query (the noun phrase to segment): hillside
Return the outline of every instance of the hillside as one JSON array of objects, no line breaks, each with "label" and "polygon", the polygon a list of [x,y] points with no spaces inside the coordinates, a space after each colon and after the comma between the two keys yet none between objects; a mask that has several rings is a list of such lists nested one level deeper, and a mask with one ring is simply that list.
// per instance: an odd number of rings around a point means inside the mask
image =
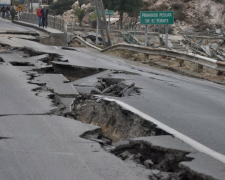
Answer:
[{"label": "hillside", "polygon": [[[175,26],[182,29],[194,29],[197,31],[204,31],[208,29],[218,29],[224,27],[225,19],[225,0],[144,0],[144,7],[141,9],[144,11],[167,11],[167,10],[175,12]],[[136,25],[139,25],[139,17],[130,17],[124,13],[123,22],[125,28],[130,27],[136,27]],[[84,0],[81,7],[86,8],[93,7],[95,10],[94,1],[92,0]],[[67,19],[70,24],[71,20],[72,22],[71,15],[72,10],[68,10],[63,14],[63,18]],[[89,22],[87,16],[84,20],[84,24],[88,24]],[[119,14],[116,12],[114,18],[119,18]],[[74,3],[77,4],[78,2]]]},{"label": "hillside", "polygon": [[203,30],[210,29],[220,28],[224,26],[225,15],[225,2],[222,0],[172,0],[174,1],[168,0],[144,0],[145,2],[145,10],[171,10],[175,11],[175,15],[176,25],[181,27],[183,30],[183,28],[187,28],[189,29],[193,28],[197,29],[201,31]]}]

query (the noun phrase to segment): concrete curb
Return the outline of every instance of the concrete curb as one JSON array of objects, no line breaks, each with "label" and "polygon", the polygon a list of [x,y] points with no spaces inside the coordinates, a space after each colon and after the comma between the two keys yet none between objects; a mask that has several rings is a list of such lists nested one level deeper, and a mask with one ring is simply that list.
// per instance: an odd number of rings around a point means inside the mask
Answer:
[{"label": "concrete curb", "polygon": [[46,33],[51,34],[63,34],[64,32],[59,33],[55,33],[51,32],[47,29],[45,29],[41,27],[39,27],[33,24],[25,22],[19,21],[13,21],[14,24],[16,24],[28,27],[33,28]]},{"label": "concrete curb", "polygon": [[22,21],[13,21],[14,24],[16,24],[28,27],[33,28],[46,33],[51,34],[50,32],[43,28],[37,27],[31,24],[20,22]]}]

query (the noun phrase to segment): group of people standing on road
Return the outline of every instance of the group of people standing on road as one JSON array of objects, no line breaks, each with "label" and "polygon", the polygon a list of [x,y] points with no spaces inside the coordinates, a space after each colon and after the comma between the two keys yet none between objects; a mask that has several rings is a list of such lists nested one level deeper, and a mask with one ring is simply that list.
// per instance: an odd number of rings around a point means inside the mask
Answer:
[{"label": "group of people standing on road", "polygon": [[5,6],[3,5],[0,10],[0,11],[2,14],[2,18],[5,19],[7,15],[9,17],[11,14],[12,21],[13,21],[16,14],[16,11],[12,5],[11,9],[10,10],[10,6]]},{"label": "group of people standing on road", "polygon": [[[45,5],[43,8],[41,6],[37,11],[38,20],[39,24],[39,27],[44,27],[42,28],[46,27],[47,29],[48,23],[48,17],[49,11],[46,7]],[[2,13],[2,18],[5,19],[7,15],[8,16],[10,16],[11,15],[12,21],[14,20],[16,13],[17,15],[16,11],[12,5],[11,9],[10,10],[10,6],[4,6],[4,5],[0,8],[0,12]],[[9,14],[10,12],[10,15]]]},{"label": "group of people standing on road", "polygon": [[0,11],[2,12],[2,17],[4,20],[6,16],[9,16],[10,8],[9,6],[5,6],[3,5]]},{"label": "group of people standing on road", "polygon": [[46,27],[47,29],[48,23],[48,15],[49,11],[46,7],[45,5],[44,8],[40,7],[37,11],[38,20],[39,24],[39,28],[40,27],[42,26],[43,28]]}]

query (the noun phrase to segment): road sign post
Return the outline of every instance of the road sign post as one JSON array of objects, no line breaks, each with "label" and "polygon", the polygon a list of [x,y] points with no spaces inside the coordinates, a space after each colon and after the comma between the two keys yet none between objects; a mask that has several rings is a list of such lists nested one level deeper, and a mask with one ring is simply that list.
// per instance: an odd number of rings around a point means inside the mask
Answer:
[{"label": "road sign post", "polygon": [[96,45],[98,45],[98,30],[99,26],[98,28],[99,24],[99,20],[97,15],[97,24],[96,28],[97,26],[96,31]]},{"label": "road sign post", "polygon": [[[111,25],[111,19],[110,21],[111,16],[115,15],[114,14],[114,11],[112,10],[106,10],[104,11],[106,16],[109,16],[108,23],[108,29],[110,33]],[[100,9],[99,11],[100,15],[102,15],[102,11]],[[96,10],[95,13],[96,14],[97,14]]]},{"label": "road sign post", "polygon": [[145,25],[145,46],[147,46],[148,34],[148,27],[149,26]]},{"label": "road sign post", "polygon": [[110,14],[109,17],[108,26],[109,34],[110,32],[111,23],[110,18]]},{"label": "road sign post", "polygon": [[166,27],[166,33],[165,31],[166,35],[165,41],[166,45],[166,48],[168,48],[168,28],[169,28],[167,24]]},{"label": "road sign post", "polygon": [[[174,24],[174,12],[172,11],[142,11],[140,14],[140,21],[141,25],[166,25],[166,40],[165,38],[166,47],[168,47],[168,25],[170,24]],[[145,36],[147,36],[147,31],[145,31]]]}]

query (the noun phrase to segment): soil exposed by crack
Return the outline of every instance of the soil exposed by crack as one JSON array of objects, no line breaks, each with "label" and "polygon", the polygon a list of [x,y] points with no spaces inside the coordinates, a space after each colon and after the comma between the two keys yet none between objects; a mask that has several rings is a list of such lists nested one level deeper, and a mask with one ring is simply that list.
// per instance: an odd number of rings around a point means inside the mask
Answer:
[{"label": "soil exposed by crack", "polygon": [[99,126],[102,128],[101,132],[104,136],[108,137],[113,140],[113,142],[141,136],[146,136],[169,135],[164,130],[159,129],[152,123],[142,118],[127,110],[122,108],[114,102],[109,102],[102,99],[97,99],[89,97],[81,96],[74,101],[74,107],[75,119],[81,120],[83,122]]},{"label": "soil exposed by crack", "polygon": [[189,152],[180,151],[180,150],[167,149],[162,147],[158,147],[151,144],[147,142],[143,141],[130,140],[130,142],[126,144],[118,146],[113,150],[111,152],[126,162],[133,161],[144,166],[145,168],[153,170],[153,174],[149,176],[149,179],[154,180],[199,180],[212,179],[209,177],[205,178],[205,176],[189,170],[183,166],[180,166],[180,162],[186,162],[194,160],[186,156]]}]

